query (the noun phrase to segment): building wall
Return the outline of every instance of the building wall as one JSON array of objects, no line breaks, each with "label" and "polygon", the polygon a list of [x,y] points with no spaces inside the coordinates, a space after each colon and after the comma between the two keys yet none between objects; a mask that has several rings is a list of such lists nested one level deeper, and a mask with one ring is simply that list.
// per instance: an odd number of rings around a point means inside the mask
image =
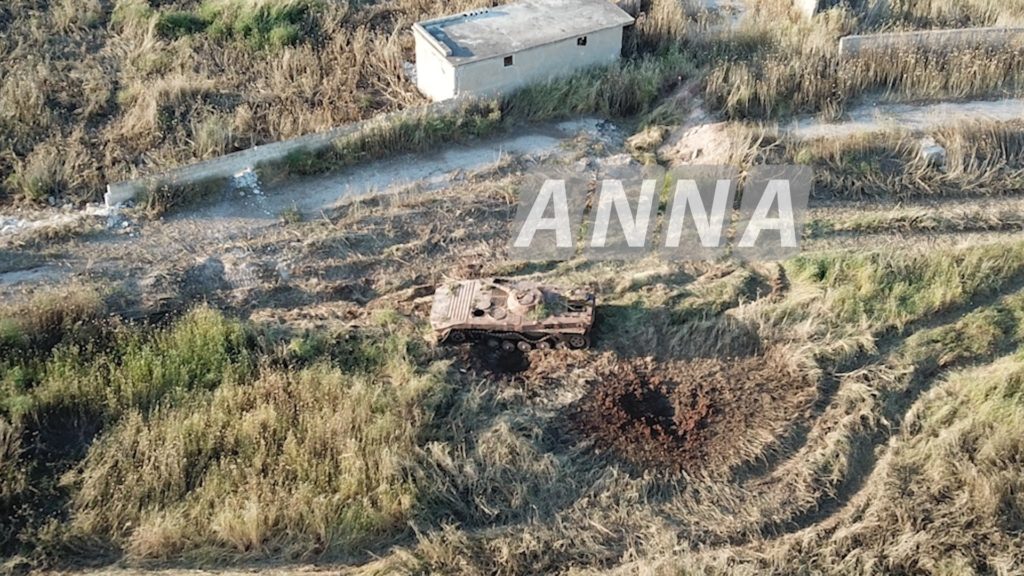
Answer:
[{"label": "building wall", "polygon": [[416,82],[420,91],[435,101],[440,101],[453,98],[456,94],[456,71],[454,66],[427,40],[416,32]]},{"label": "building wall", "polygon": [[[457,95],[491,95],[508,92],[527,84],[546,81],[552,78],[566,75],[583,68],[612,63],[621,57],[623,30],[620,26],[604,30],[587,34],[587,46],[579,46],[575,38],[481,61],[466,63],[456,68],[456,84],[455,91]],[[504,57],[513,56],[513,64],[507,68],[504,64]]]}]

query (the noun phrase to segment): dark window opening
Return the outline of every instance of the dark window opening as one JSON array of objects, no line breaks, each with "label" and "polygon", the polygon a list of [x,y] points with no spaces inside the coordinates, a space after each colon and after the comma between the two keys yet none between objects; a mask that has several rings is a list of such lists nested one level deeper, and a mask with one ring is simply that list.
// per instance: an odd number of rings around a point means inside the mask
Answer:
[{"label": "dark window opening", "polygon": [[577,45],[580,46],[587,46],[587,42],[588,40],[587,36],[582,36],[577,38]]},{"label": "dark window opening", "polygon": [[505,67],[509,67],[513,65],[514,63],[514,59],[512,55],[504,57],[504,65]]}]

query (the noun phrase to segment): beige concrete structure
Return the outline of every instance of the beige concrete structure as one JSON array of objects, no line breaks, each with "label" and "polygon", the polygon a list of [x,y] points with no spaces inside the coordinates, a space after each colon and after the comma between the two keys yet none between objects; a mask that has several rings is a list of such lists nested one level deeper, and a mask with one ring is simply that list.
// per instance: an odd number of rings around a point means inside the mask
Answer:
[{"label": "beige concrete structure", "polygon": [[437,101],[468,95],[487,96],[508,92],[526,84],[543,81],[589,67],[611,63],[620,57],[624,27],[633,23],[633,18],[609,0],[527,0],[520,3],[474,11],[415,24],[417,85],[424,94]]},{"label": "beige concrete structure", "polygon": [[913,50],[924,49],[938,51],[948,51],[962,49],[990,48],[1009,51],[1024,49],[1024,28],[998,27],[976,28],[919,31],[848,36],[841,38],[839,49],[840,57],[845,59],[903,50]]}]

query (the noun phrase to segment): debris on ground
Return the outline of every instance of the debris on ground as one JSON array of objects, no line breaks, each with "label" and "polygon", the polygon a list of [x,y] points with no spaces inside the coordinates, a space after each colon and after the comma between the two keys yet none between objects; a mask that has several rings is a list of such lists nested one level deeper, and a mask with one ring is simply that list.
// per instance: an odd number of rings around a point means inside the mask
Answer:
[{"label": "debris on ground", "polygon": [[79,210],[67,205],[56,211],[45,211],[0,215],[0,237],[17,241],[24,236],[54,237],[65,231],[101,228],[119,234],[130,235],[135,233],[138,223],[122,210],[128,206],[118,206],[108,207],[103,204],[89,204]]},{"label": "debris on ground", "polygon": [[634,153],[640,154],[645,153],[653,153],[659,148],[670,130],[664,126],[657,125],[651,126],[635,134],[627,139],[626,143],[628,148]]},{"label": "debris on ground", "polygon": [[920,157],[928,166],[942,169],[946,165],[947,154],[946,149],[940,145],[931,137],[924,137],[919,141],[920,151]]},{"label": "debris on ground", "polygon": [[231,182],[231,188],[236,191],[243,197],[249,194],[260,196],[263,194],[260,183],[259,176],[251,167],[246,169],[234,175]]}]

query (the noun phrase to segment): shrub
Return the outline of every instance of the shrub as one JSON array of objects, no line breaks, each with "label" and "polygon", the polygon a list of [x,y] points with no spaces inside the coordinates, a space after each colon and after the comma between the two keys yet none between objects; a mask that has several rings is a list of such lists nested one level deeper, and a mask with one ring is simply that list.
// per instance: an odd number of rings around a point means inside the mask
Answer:
[{"label": "shrub", "polygon": [[169,38],[176,38],[204,31],[208,25],[207,21],[198,15],[185,11],[162,12],[158,17],[156,24],[156,31],[162,36]]},{"label": "shrub", "polygon": [[626,117],[649,111],[659,96],[663,95],[667,88],[679,79],[695,71],[692,61],[681,53],[674,51],[663,55],[624,61],[608,66],[582,72],[570,77],[527,87],[509,96],[502,104],[503,115],[518,121],[536,121],[582,114],[596,114],[612,117]]},{"label": "shrub", "polygon": [[44,145],[38,147],[29,155],[27,159],[19,163],[14,173],[8,177],[7,186],[26,199],[36,202],[41,202],[51,196],[58,196],[65,186],[65,167],[64,158],[59,150],[55,146]]},{"label": "shrub", "polygon": [[234,39],[244,41],[254,48],[261,49],[269,47],[278,48],[294,44],[300,38],[300,27],[305,21],[308,14],[316,5],[313,0],[205,0],[200,8],[200,14],[203,20],[209,23],[208,31],[213,37]]}]

